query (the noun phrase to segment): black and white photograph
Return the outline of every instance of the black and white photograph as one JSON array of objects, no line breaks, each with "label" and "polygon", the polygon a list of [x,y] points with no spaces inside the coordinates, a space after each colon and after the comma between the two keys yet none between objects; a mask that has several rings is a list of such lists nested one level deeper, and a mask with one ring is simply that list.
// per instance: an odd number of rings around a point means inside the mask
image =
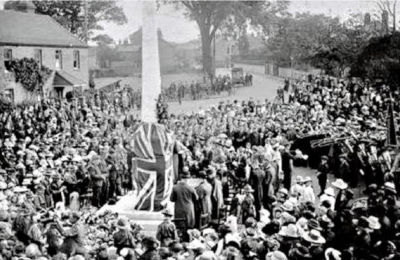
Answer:
[{"label": "black and white photograph", "polygon": [[400,0],[0,0],[0,260],[400,260]]}]

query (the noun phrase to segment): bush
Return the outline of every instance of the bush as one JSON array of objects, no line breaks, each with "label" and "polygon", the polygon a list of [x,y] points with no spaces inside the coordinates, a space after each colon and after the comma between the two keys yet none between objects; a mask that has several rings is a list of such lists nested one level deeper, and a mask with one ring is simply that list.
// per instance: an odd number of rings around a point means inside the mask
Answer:
[{"label": "bush", "polygon": [[358,56],[351,68],[350,73],[351,76],[358,77],[365,79],[367,78],[377,80],[375,79],[380,79],[387,84],[393,87],[397,87],[400,83],[400,33],[398,32],[392,33],[394,34],[372,38],[367,45]]}]

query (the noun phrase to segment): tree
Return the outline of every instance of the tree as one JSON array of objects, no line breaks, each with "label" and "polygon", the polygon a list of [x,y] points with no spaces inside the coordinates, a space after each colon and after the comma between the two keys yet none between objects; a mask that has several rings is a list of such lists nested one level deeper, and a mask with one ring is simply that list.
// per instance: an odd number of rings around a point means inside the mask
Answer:
[{"label": "tree", "polygon": [[400,32],[396,32],[390,35],[386,35],[372,38],[367,45],[358,56],[350,71],[350,75],[352,76],[371,79],[381,79],[386,83],[393,87],[398,87],[400,84]]},{"label": "tree", "polygon": [[246,29],[241,35],[238,40],[239,55],[242,57],[243,57],[247,56],[249,52],[249,48],[250,46],[247,34],[247,33]]},{"label": "tree", "polygon": [[[33,1],[36,7],[36,13],[47,15],[52,17],[64,27],[81,39],[85,39],[84,16],[84,1],[44,0]],[[121,7],[117,5],[116,0],[102,1],[88,1],[88,25],[89,39],[93,34],[92,30],[101,30],[105,29],[101,26],[100,22],[112,22],[121,25],[126,23],[127,19]]]},{"label": "tree", "polygon": [[[391,20],[392,24],[392,32],[395,32],[397,27],[397,1],[399,0],[377,0],[377,2],[376,3],[383,16],[388,16],[384,18],[382,22],[384,23],[383,26],[388,26],[389,19]],[[386,18],[386,22],[385,20]]]},{"label": "tree", "polygon": [[186,1],[171,1],[178,8],[183,8],[185,16],[195,21],[199,27],[202,45],[202,60],[204,73],[212,77],[215,73],[213,66],[213,58],[211,45],[217,31],[225,27],[228,28],[235,28],[249,22],[254,25],[263,26],[271,14],[275,14],[287,8],[287,2],[279,1],[273,4],[269,1]]},{"label": "tree", "polygon": [[109,35],[105,34],[100,34],[96,36],[91,39],[96,42],[98,46],[104,45],[108,45],[114,43],[114,41]]},{"label": "tree", "polygon": [[289,67],[292,63],[312,65],[315,67],[323,69],[326,73],[338,76],[342,75],[346,68],[348,68],[356,58],[358,54],[367,43],[369,39],[377,34],[373,27],[365,27],[363,22],[364,18],[361,14],[354,14],[342,24],[338,17],[331,17],[319,14],[317,15],[306,13],[300,13],[293,17],[289,15],[281,18],[277,22],[274,27],[274,33],[268,38],[267,43],[268,56],[279,66],[285,66]]}]

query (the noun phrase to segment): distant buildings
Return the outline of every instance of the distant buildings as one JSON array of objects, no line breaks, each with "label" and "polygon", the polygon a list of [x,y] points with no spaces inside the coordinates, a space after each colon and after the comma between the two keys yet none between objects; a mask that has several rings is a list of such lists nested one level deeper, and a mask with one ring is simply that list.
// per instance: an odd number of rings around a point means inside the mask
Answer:
[{"label": "distant buildings", "polygon": [[[48,96],[53,97],[64,97],[67,92],[72,91],[74,87],[83,88],[87,88],[89,79],[88,70],[88,46],[72,34],[49,16],[34,14],[34,5],[26,5],[25,8],[18,9],[18,11],[8,10],[0,11],[0,47],[1,55],[4,55],[4,64],[6,69],[9,62],[14,59],[33,58],[38,62],[40,66],[44,66],[54,71],[43,88],[43,93]],[[2,84],[4,89],[0,89],[16,102],[20,102],[32,96],[21,84],[15,82],[14,74],[9,71],[5,71],[5,83]]]},{"label": "distant buildings", "polygon": [[[129,36],[129,41],[125,41],[117,46],[113,49],[118,59],[110,61],[109,69],[113,71],[116,76],[140,76],[142,68],[142,30],[140,29]],[[179,44],[166,41],[162,36],[161,30],[159,33],[159,51],[161,72],[165,74],[166,73],[175,72],[183,68],[188,65],[194,65],[186,60],[197,59],[200,55],[200,47],[193,44]]]}]

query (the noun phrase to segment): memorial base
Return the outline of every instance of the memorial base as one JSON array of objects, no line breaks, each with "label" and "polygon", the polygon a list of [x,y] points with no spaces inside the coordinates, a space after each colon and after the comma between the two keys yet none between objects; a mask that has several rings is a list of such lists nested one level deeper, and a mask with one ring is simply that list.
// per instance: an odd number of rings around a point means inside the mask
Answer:
[{"label": "memorial base", "polygon": [[[123,196],[119,199],[115,205],[104,205],[100,210],[99,208],[98,215],[105,211],[109,211],[117,213],[122,217],[126,218],[143,227],[143,233],[146,235],[155,236],[157,229],[158,225],[163,221],[163,216],[161,212],[155,212],[136,210],[134,208],[137,200],[135,194],[128,194]],[[173,205],[168,205],[166,206],[172,209]]]}]

